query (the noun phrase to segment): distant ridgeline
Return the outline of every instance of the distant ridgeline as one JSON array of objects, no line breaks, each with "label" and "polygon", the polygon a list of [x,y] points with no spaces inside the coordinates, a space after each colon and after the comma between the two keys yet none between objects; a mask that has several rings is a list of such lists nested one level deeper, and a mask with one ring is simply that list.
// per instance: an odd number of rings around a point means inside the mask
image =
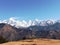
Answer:
[{"label": "distant ridgeline", "polygon": [[21,27],[23,28],[19,27],[21,28],[17,28],[8,24],[2,23],[0,23],[0,36],[1,36],[8,41],[12,41],[21,40],[35,38],[42,38],[55,39],[60,39],[60,23],[56,23],[52,25],[45,26],[41,26],[37,25],[28,27],[27,28]]}]

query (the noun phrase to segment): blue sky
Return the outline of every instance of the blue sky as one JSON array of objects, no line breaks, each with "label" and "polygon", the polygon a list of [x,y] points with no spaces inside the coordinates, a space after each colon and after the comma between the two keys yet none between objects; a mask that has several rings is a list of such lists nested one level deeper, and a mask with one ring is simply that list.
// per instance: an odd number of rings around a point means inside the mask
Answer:
[{"label": "blue sky", "polygon": [[18,17],[19,19],[23,19],[27,20],[32,19],[32,20],[36,18],[41,20],[52,19],[60,19],[60,0],[0,0],[0,19],[7,19],[11,17]]}]

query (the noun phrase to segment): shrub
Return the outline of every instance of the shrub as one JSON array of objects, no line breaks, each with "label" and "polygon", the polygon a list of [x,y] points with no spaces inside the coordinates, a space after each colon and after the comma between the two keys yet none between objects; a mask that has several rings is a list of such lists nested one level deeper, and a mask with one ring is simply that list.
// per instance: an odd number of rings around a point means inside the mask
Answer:
[{"label": "shrub", "polygon": [[8,42],[4,37],[0,36],[0,43],[3,43]]}]

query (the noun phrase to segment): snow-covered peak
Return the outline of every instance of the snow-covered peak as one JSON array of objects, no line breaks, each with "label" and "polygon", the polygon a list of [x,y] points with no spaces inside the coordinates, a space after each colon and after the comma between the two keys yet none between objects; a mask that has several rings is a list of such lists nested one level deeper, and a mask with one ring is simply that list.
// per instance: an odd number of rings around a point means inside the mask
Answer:
[{"label": "snow-covered peak", "polygon": [[46,22],[50,25],[54,24],[56,22],[53,20],[47,20]]},{"label": "snow-covered peak", "polygon": [[27,27],[36,25],[38,26],[41,25],[39,26],[44,26],[51,25],[55,23],[55,21],[51,20],[42,21],[37,19],[33,20],[26,21],[24,20],[20,21],[22,20],[17,20],[16,18],[12,17],[6,20],[2,20],[4,21],[0,20],[0,23],[5,23],[9,24],[18,28],[21,27]]}]

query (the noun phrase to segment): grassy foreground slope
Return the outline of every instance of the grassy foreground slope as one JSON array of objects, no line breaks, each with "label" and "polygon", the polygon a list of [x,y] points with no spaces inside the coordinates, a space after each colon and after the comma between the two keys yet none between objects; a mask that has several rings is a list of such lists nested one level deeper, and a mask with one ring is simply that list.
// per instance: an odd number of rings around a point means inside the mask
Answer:
[{"label": "grassy foreground slope", "polygon": [[1,45],[60,45],[60,40],[56,40],[48,39],[30,39],[28,40],[23,40],[19,41],[9,42],[2,44],[0,44]]}]

